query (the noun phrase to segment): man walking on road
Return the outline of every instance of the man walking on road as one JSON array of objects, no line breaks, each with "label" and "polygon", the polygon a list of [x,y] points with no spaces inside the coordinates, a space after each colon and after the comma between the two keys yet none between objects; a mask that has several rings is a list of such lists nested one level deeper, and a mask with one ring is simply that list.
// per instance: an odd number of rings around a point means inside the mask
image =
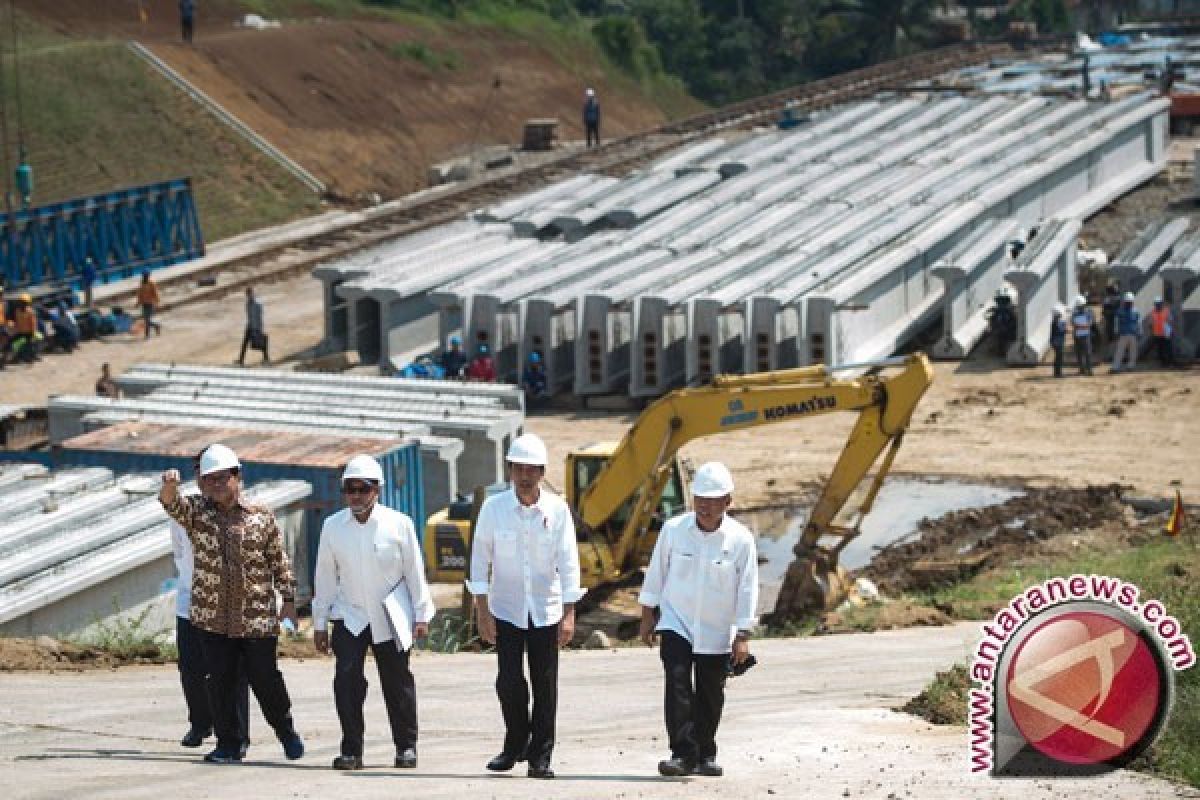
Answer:
[{"label": "man walking on road", "polygon": [[727,467],[713,461],[699,467],[691,484],[695,510],[672,518],[661,529],[638,601],[643,607],[639,636],[652,647],[656,635],[661,636],[660,655],[665,671],[665,718],[672,757],[659,763],[658,770],[664,776],[696,775],[718,777],[724,773],[716,758],[715,736],[723,710],[725,682],[729,671],[749,664],[749,634],[754,625],[758,591],[757,560],[753,534],[725,513],[732,503],[733,481]]},{"label": "man walking on road", "polygon": [[[503,750],[486,765],[490,771],[510,771],[518,761],[528,760],[528,777],[547,779],[555,777],[550,764],[554,745],[557,698],[558,649],[571,641],[575,622],[574,605],[583,595],[574,525],[570,509],[562,499],[540,486],[547,460],[546,444],[534,434],[525,434],[513,440],[506,457],[512,489],[488,498],[481,507],[473,542],[468,589],[474,596],[480,634],[485,642],[496,645],[498,668],[496,687],[506,728]],[[533,698],[532,712],[521,658],[527,651]]]},{"label": "man walking on road", "polygon": [[[200,479],[203,497],[179,495],[180,473],[172,468],[163,473],[159,499],[167,513],[183,527],[195,552],[190,620],[201,632],[202,645],[211,676],[217,747],[204,758],[211,763],[240,763],[241,735],[238,729],[236,702],[239,667],[244,669],[262,711],[283,746],[287,759],[301,759],[305,746],[293,726],[290,697],[277,664],[277,642],[280,616],[295,624],[295,583],[281,532],[271,510],[242,499],[240,482],[241,466],[233,450],[216,443],[205,450],[200,461]],[[282,594],[282,608],[277,610],[275,592]]]},{"label": "man walking on road", "polygon": [[263,353],[263,364],[269,364],[268,339],[265,328],[262,302],[258,300],[252,287],[247,287],[245,291],[245,298],[246,325],[237,364],[243,365],[246,352],[248,346]]},{"label": "man walking on road", "polygon": [[[190,616],[194,558],[192,545],[181,525],[173,519],[169,523],[172,545],[172,553],[177,575],[176,600],[176,640],[178,652],[178,666],[190,727],[181,741],[181,747],[200,747],[213,730],[213,717],[209,673],[201,641],[202,631],[191,623]],[[248,683],[243,669],[239,671],[237,698],[238,729],[241,741],[240,754],[244,759],[249,744],[248,721]],[[193,460],[193,472],[202,491],[205,482],[199,480],[201,453]],[[108,365],[104,364],[106,377]]]},{"label": "man walking on road", "polygon": [[[364,727],[363,708],[368,684],[363,671],[367,648],[373,650],[396,752],[394,765],[399,768],[417,767],[417,713],[415,683],[408,663],[414,639],[424,639],[435,610],[425,578],[421,553],[411,518],[377,503],[385,479],[379,463],[367,454],[351,458],[342,475],[342,491],[348,507],[328,518],[322,528],[314,580],[314,642],[319,652],[329,653],[331,644],[336,660],[334,683],[335,704],[342,730],[340,752],[331,765],[338,770],[357,770],[363,767]],[[328,631],[330,619],[337,621],[331,637]]]}]

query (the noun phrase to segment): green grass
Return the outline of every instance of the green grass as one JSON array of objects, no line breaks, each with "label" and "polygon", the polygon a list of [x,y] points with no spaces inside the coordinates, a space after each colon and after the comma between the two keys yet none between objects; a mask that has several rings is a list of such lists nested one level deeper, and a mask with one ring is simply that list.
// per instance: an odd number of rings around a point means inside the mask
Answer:
[{"label": "green grass", "polygon": [[462,67],[462,56],[455,51],[451,50],[439,50],[422,42],[403,42],[392,45],[388,52],[395,58],[415,61],[432,70],[441,70],[456,71]]},{"label": "green grass", "polygon": [[[1119,578],[1140,587],[1142,602],[1153,598],[1161,601],[1169,613],[1180,621],[1183,631],[1191,638],[1194,648],[1200,647],[1200,594],[1194,589],[1200,572],[1200,534],[1194,532],[1177,538],[1157,537],[1139,546],[1114,545],[1112,551],[1087,553],[1073,558],[1061,558],[1034,565],[991,571],[962,584],[942,588],[915,599],[963,619],[985,619],[1025,589],[1051,577],[1075,574],[1097,574]],[[1200,666],[1176,674],[1176,698],[1167,729],[1139,765],[1144,769],[1200,788]]]},{"label": "green grass", "polygon": [[[117,615],[110,621],[96,621],[86,635],[69,640],[78,645],[96,648],[112,655],[121,661],[148,660],[157,662],[178,660],[178,647],[169,640],[168,632],[163,630],[152,630],[146,621],[154,608],[148,607],[139,614],[132,616]],[[114,612],[119,612],[119,605],[114,598],[113,603]]]},{"label": "green grass", "polygon": [[[249,229],[275,224],[318,210],[318,199],[295,179],[155,74],[119,42],[86,41],[22,50],[20,131],[15,113],[9,113],[7,153],[16,153],[19,134],[35,172],[34,205],[180,177],[191,177],[205,240],[212,241]],[[12,70],[5,72],[5,97],[16,97]]]}]

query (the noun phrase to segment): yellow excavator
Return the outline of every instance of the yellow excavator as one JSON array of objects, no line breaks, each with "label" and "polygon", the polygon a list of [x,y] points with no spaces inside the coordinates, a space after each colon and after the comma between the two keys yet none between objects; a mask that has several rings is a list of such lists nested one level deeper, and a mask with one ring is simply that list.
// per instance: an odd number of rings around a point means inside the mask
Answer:
[{"label": "yellow excavator", "polygon": [[[647,563],[663,521],[689,507],[678,452],[687,443],[698,438],[838,412],[857,412],[859,417],[812,510],[783,582],[774,617],[779,620],[838,605],[850,588],[837,560],[841,550],[854,538],[888,472],[920,398],[932,383],[933,374],[928,359],[920,353],[883,361],[835,367],[817,366],[715,378],[710,386],[675,390],[649,405],[619,443],[596,444],[567,454],[565,498],[575,512],[583,585],[590,588],[621,581]],[[466,502],[435,513],[427,521],[424,548],[431,581],[462,581],[468,564],[472,505]],[[834,521],[883,453],[883,457],[850,525],[837,525]],[[857,377],[837,378],[845,373],[857,373]]]}]

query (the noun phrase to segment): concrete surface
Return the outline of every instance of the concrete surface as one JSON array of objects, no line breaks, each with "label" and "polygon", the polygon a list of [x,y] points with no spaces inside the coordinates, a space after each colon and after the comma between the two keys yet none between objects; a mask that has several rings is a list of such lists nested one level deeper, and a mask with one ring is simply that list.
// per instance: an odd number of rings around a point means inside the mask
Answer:
[{"label": "concrete surface", "polygon": [[937,728],[891,709],[919,690],[934,672],[964,659],[979,628],[966,623],[952,628],[906,630],[873,634],[753,642],[761,666],[731,683],[718,742],[727,775],[721,779],[657,777],[656,762],[667,754],[661,714],[661,669],[655,652],[644,648],[567,653],[561,661],[556,782],[533,782],[520,770],[506,776],[489,776],[482,765],[500,749],[500,712],[493,691],[494,657],[483,655],[421,655],[414,659],[421,717],[420,769],[395,771],[377,679],[368,694],[366,771],[337,774],[327,767],[337,752],[339,733],[331,695],[332,660],[288,661],[282,664],[309,753],[299,762],[289,763],[255,711],[249,762],[240,766],[211,767],[176,742],[187,728],[176,673],[170,666],[72,674],[7,674],[0,676],[0,753],[6,798],[170,798],[379,797],[387,795],[428,798],[684,798],[725,796],[935,798],[1195,797],[1200,794],[1140,775],[1123,772],[1082,781],[1004,780],[974,777],[967,772],[965,731]]}]

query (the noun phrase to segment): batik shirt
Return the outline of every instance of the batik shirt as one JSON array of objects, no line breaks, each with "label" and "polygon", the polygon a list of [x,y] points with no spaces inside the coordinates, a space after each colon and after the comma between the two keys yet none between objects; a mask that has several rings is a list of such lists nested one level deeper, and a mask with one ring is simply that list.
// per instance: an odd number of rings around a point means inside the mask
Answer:
[{"label": "batik shirt", "polygon": [[211,501],[199,496],[178,496],[174,503],[164,506],[167,513],[182,526],[193,546],[194,560],[190,621],[205,631],[237,638],[258,638],[278,635],[279,624],[275,593],[276,588],[287,602],[294,599],[295,582],[280,530],[271,509],[241,500],[230,511],[222,512]]}]

